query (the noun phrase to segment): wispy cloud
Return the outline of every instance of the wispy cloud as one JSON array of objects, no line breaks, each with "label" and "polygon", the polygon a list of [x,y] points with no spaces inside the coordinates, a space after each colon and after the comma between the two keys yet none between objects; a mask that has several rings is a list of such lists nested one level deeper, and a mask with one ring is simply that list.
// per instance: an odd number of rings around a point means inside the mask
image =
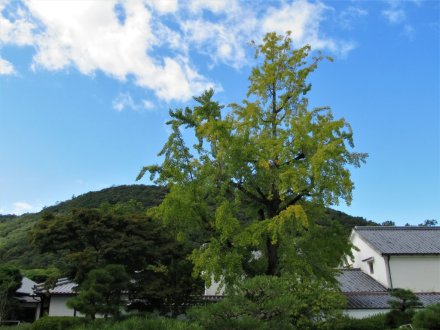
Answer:
[{"label": "wispy cloud", "polygon": [[270,8],[262,21],[262,32],[265,33],[271,31],[275,31],[280,33],[284,33],[289,30],[293,32],[293,40],[298,47],[305,44],[309,44],[316,48],[329,50],[334,53],[341,55],[345,55],[355,47],[355,44],[349,41],[329,37],[325,37],[322,33],[321,28],[321,24],[325,19],[325,13],[332,8],[320,2],[295,1],[289,4],[284,4],[279,8]]},{"label": "wispy cloud", "polygon": [[416,32],[415,29],[408,21],[405,9],[406,4],[420,6],[420,1],[416,0],[409,1],[393,0],[387,0],[387,9],[382,10],[382,14],[389,23],[397,26],[402,27],[402,32],[401,34],[410,40],[414,40]]},{"label": "wispy cloud", "polygon": [[390,5],[389,8],[382,11],[382,15],[392,24],[394,24],[402,22],[406,17],[406,15],[403,9],[397,4],[393,1]]},{"label": "wispy cloud", "polygon": [[8,61],[0,57],[0,75],[12,75],[16,73],[13,64]]},{"label": "wispy cloud", "polygon": [[411,25],[407,24],[405,25],[404,25],[402,34],[407,38],[412,41],[415,39],[415,30]]},{"label": "wispy cloud", "polygon": [[364,17],[368,15],[368,11],[360,7],[354,6],[350,6],[339,13],[338,17],[338,21],[341,26],[345,29],[352,29],[354,24],[359,18]]},{"label": "wispy cloud", "polygon": [[121,112],[127,109],[138,111],[146,110],[149,111],[153,110],[155,106],[154,103],[148,100],[143,100],[139,102],[135,102],[132,97],[130,93],[126,92],[127,93],[121,93],[113,100],[112,105],[113,109],[119,112]]},{"label": "wispy cloud", "polygon": [[27,213],[35,209],[34,208],[34,207],[28,203],[26,202],[17,202],[13,203],[12,213],[15,214],[20,215],[24,213]]},{"label": "wispy cloud", "polygon": [[155,107],[154,103],[148,100],[143,100],[142,102],[144,109],[151,111],[154,110]]}]

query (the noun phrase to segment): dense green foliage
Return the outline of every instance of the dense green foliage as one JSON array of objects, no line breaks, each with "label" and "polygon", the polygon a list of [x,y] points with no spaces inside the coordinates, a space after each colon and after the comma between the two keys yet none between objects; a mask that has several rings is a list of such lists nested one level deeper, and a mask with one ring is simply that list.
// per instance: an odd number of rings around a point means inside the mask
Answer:
[{"label": "dense green foliage", "polygon": [[12,316],[14,312],[16,306],[16,302],[13,298],[16,290],[21,287],[21,283],[22,277],[18,269],[2,265],[0,267],[0,322],[5,319]]},{"label": "dense green foliage", "polygon": [[189,311],[189,318],[201,324],[204,329],[317,329],[332,329],[332,325],[336,323],[342,316],[342,310],[345,306],[345,298],[336,287],[327,282],[317,279],[301,279],[294,277],[257,276],[240,282],[233,287],[228,287],[228,293],[226,297],[217,303],[195,308]]},{"label": "dense green foliage", "polygon": [[10,263],[22,269],[45,268],[52,264],[56,264],[56,256],[49,254],[40,254],[30,243],[28,237],[30,231],[39,218],[40,214],[26,214],[19,217],[0,217],[0,263]]},{"label": "dense green foliage", "polygon": [[72,197],[72,199],[47,208],[44,210],[54,213],[69,213],[74,210],[80,208],[98,208],[105,204],[115,205],[116,204],[124,204],[133,201],[140,202],[144,208],[147,208],[158,205],[162,201],[166,194],[166,190],[160,187],[140,185],[122,185],[103,189],[99,191],[86,193],[76,197]]},{"label": "dense green foliage", "polygon": [[[317,67],[323,56],[312,57],[310,46],[293,49],[290,34],[285,37],[270,33],[265,36],[262,45],[257,45],[257,64],[252,71],[246,100],[241,105],[233,104],[226,108],[213,100],[214,92],[210,90],[195,98],[197,105],[191,108],[171,110],[169,124],[172,131],[160,154],[164,159],[162,164],[143,167],[138,180],[148,171],[155,183],[168,187],[170,191],[160,206],[152,209],[150,214],[168,225],[179,239],[195,241],[199,246],[192,254],[196,274],[200,274],[208,284],[213,273],[215,280],[230,284],[246,274],[252,251],[261,251],[264,269],[259,268],[261,274],[280,276],[292,272],[292,264],[296,264],[293,273],[307,273],[315,275],[308,259],[302,257],[302,250],[297,241],[314,225],[308,214],[324,207],[337,204],[342,200],[351,203],[353,185],[348,167],[359,167],[365,160],[366,154],[353,152],[353,135],[349,124],[343,119],[334,119],[330,107],[308,109],[307,94],[312,87],[307,78]],[[321,273],[331,279],[333,268],[325,266]],[[347,244],[338,251],[342,255],[351,251]],[[326,249],[334,249],[331,245],[334,241],[328,240]],[[193,140],[186,138],[191,131],[195,135]],[[186,142],[196,140],[196,144],[191,147]]]},{"label": "dense green foliage", "polygon": [[159,317],[147,317],[133,316],[123,321],[117,322],[110,320],[97,319],[84,325],[71,328],[70,330],[144,330],[202,330],[202,328],[196,324],[185,321]]},{"label": "dense green foliage", "polygon": [[[131,196],[131,201],[139,202],[143,205],[158,205],[161,201],[164,195],[164,190],[158,187],[141,185],[133,185],[131,186],[119,186],[85,194],[46,209],[40,213],[32,214],[26,214],[21,216],[7,215],[0,215],[0,264],[11,264],[21,269],[23,275],[28,277],[37,282],[42,282],[48,278],[56,276],[56,269],[62,267],[59,262],[61,255],[52,253],[43,253],[30,244],[28,239],[31,229],[40,218],[45,211],[49,210],[55,215],[60,213],[69,214],[74,208],[86,208],[87,204],[97,207],[106,205],[110,206],[121,205],[123,196]],[[353,217],[342,212],[330,209],[326,209],[322,214],[311,215],[312,220],[318,223],[326,226],[333,221],[340,223],[345,228],[347,233],[356,225],[365,225],[373,223],[359,217]],[[147,191],[142,193],[142,190]]]},{"label": "dense green foliage", "polygon": [[[58,268],[62,267],[59,262],[64,251],[59,251],[59,253],[49,252],[43,253],[29,243],[29,233],[37,221],[41,218],[44,213],[51,213],[55,215],[62,214],[70,214],[74,209],[105,206],[110,209],[116,205],[129,205],[135,203],[140,203],[142,211],[151,206],[158,205],[165,194],[165,190],[159,187],[140,185],[133,185],[129,186],[123,186],[113,187],[94,192],[90,192],[72,199],[47,208],[40,213],[32,214],[25,214],[21,216],[5,215],[0,215],[0,264],[12,264],[21,269],[23,274],[38,282],[51,277],[54,273],[54,268]],[[33,271],[33,269],[41,269],[38,271]],[[43,269],[49,269],[46,273]],[[138,211],[140,207],[136,207]]]},{"label": "dense green foliage", "polygon": [[86,278],[78,288],[80,293],[68,301],[67,305],[86,315],[87,318],[95,319],[96,314],[100,314],[107,318],[108,316],[119,317],[122,308],[126,302],[123,296],[123,291],[127,292],[130,279],[123,265],[114,265],[110,264],[101,268],[93,269],[88,273]]},{"label": "dense green foliage", "polygon": [[424,309],[416,312],[413,318],[413,324],[416,330],[417,329],[436,330],[440,330],[440,304],[436,304],[424,308]]},{"label": "dense green foliage", "polygon": [[335,324],[333,328],[335,330],[382,330],[386,329],[385,324],[385,314],[378,314],[373,316],[367,317],[361,319],[357,319],[345,317]]},{"label": "dense green foliage", "polygon": [[[103,312],[101,300],[109,298],[104,291],[103,296],[98,298],[95,286],[99,286],[95,276],[101,276],[103,284],[107,283],[105,269],[109,264],[122,265],[133,282],[127,289],[132,299],[136,299],[136,309],[145,310],[157,309],[164,312],[178,312],[178,308],[194,293],[201,293],[202,285],[191,276],[191,263],[185,258],[192,248],[183,243],[178,242],[158,223],[152,221],[145,216],[145,210],[137,211],[137,203],[117,204],[112,207],[105,206],[104,209],[79,209],[67,214],[56,215],[46,214],[36,224],[32,232],[32,241],[43,252],[50,252],[60,249],[64,251],[61,272],[78,283],[84,291],[74,303],[78,310],[92,310],[99,308],[92,315],[97,312]],[[115,315],[115,310],[107,312]]]},{"label": "dense green foliage", "polygon": [[107,213],[94,209],[78,209],[69,214],[58,215],[46,214],[36,224],[32,232],[32,242],[43,252],[51,252],[59,250],[65,250],[63,259],[65,260],[67,275],[80,284],[90,270],[110,264],[124,264],[131,273],[137,270],[139,266],[149,262],[153,262],[153,256],[149,255],[152,241],[157,234],[157,228],[141,214],[129,215],[116,215],[112,213]]},{"label": "dense green foliage", "polygon": [[391,295],[394,298],[388,302],[391,308],[390,312],[386,314],[385,319],[385,325],[389,328],[393,329],[406,324],[411,324],[411,322],[415,312],[414,309],[418,307],[422,306],[418,297],[410,290],[397,288],[397,289],[392,290]]},{"label": "dense green foliage", "polygon": [[47,317],[47,316],[35,321],[32,325],[31,330],[67,330],[84,323],[85,319],[84,318],[72,317],[62,316],[64,317]]}]

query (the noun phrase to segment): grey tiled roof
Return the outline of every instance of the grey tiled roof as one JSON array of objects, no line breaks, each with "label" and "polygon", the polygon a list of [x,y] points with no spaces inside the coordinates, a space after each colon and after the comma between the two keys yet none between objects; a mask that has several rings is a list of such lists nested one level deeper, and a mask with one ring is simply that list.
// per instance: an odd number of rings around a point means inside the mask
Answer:
[{"label": "grey tiled roof", "polygon": [[[345,293],[348,302],[347,309],[389,309],[390,307],[388,301],[393,299],[389,292],[378,292],[376,293]],[[440,293],[418,293],[416,294],[424,306],[440,303]]]},{"label": "grey tiled roof", "polygon": [[365,292],[385,292],[387,291],[385,287],[368,275],[364,273],[359,269],[343,269],[337,277],[342,293]]},{"label": "grey tiled roof", "polygon": [[20,288],[15,292],[22,295],[33,295],[34,293],[34,287],[38,284],[26,277],[23,277],[22,279]]},{"label": "grey tiled roof", "polygon": [[[76,294],[75,290],[74,290],[78,285],[75,283],[66,278],[61,278],[59,279],[58,279],[54,287],[50,289],[49,288],[49,293],[51,294],[58,295],[56,294],[63,295],[69,295]],[[40,294],[47,291],[46,290],[44,286],[44,283],[42,283],[35,286],[35,291]]]},{"label": "grey tiled roof", "polygon": [[57,282],[54,288],[53,288],[48,291],[52,294],[77,294],[74,290],[74,288],[78,286],[76,283],[72,282],[66,278],[62,278],[57,281]]},{"label": "grey tiled roof", "polygon": [[396,227],[364,226],[356,226],[354,230],[375,249],[382,254],[396,255],[400,254],[404,255],[413,254],[440,254],[440,227]]},{"label": "grey tiled roof", "polygon": [[[364,273],[359,269],[343,269],[337,277],[342,293],[346,296],[348,302],[347,309],[390,309],[388,301],[394,299],[388,290],[378,282],[368,275]],[[436,292],[434,293],[416,293],[423,305],[425,306],[433,304],[440,303],[440,292]]]}]

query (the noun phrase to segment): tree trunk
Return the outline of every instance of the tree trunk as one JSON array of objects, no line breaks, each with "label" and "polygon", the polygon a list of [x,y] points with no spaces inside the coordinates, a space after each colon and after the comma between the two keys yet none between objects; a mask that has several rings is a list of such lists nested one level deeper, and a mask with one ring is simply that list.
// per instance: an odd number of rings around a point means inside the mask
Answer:
[{"label": "tree trunk", "polygon": [[278,275],[278,271],[277,267],[278,261],[278,244],[274,244],[272,243],[270,238],[266,238],[266,252],[268,264],[266,272],[266,275],[270,275],[274,276]]}]

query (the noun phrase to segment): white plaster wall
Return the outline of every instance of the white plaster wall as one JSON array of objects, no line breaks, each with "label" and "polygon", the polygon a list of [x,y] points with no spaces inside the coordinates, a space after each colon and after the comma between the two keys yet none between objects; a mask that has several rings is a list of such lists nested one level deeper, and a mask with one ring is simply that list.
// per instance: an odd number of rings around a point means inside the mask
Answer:
[{"label": "white plaster wall", "polygon": [[429,256],[416,255],[412,256],[390,256],[390,266],[393,288],[402,288],[409,289],[415,292],[440,292],[440,256]]},{"label": "white plaster wall", "polygon": [[359,319],[379,314],[384,314],[390,311],[389,309],[349,309],[351,310],[346,310],[345,309],[344,314],[352,318]]},{"label": "white plaster wall", "polygon": [[[63,295],[52,295],[50,299],[49,314],[49,316],[74,316],[74,310],[70,308],[68,308],[66,304],[67,300],[71,298],[71,296]],[[77,315],[78,317],[78,312]]]},{"label": "white plaster wall", "polygon": [[[357,233],[353,232],[351,236],[351,240],[354,246],[356,246],[360,251],[353,250],[354,261],[350,263],[353,268],[359,268],[365,273],[372,277],[387,288],[391,288],[390,287],[388,276],[386,263],[384,257],[366,243]],[[370,274],[370,269],[368,263],[361,261],[371,257],[375,258],[373,264],[374,270],[374,274]]]},{"label": "white plaster wall", "polygon": [[40,317],[41,307],[41,303],[38,303],[37,305],[35,317],[35,320],[38,320]]},{"label": "white plaster wall", "polygon": [[205,286],[205,295],[210,296],[219,295],[223,295],[224,293],[224,287],[223,287],[220,289],[219,290],[220,283],[215,281],[214,280],[213,276],[211,280],[211,284],[209,287]]}]

